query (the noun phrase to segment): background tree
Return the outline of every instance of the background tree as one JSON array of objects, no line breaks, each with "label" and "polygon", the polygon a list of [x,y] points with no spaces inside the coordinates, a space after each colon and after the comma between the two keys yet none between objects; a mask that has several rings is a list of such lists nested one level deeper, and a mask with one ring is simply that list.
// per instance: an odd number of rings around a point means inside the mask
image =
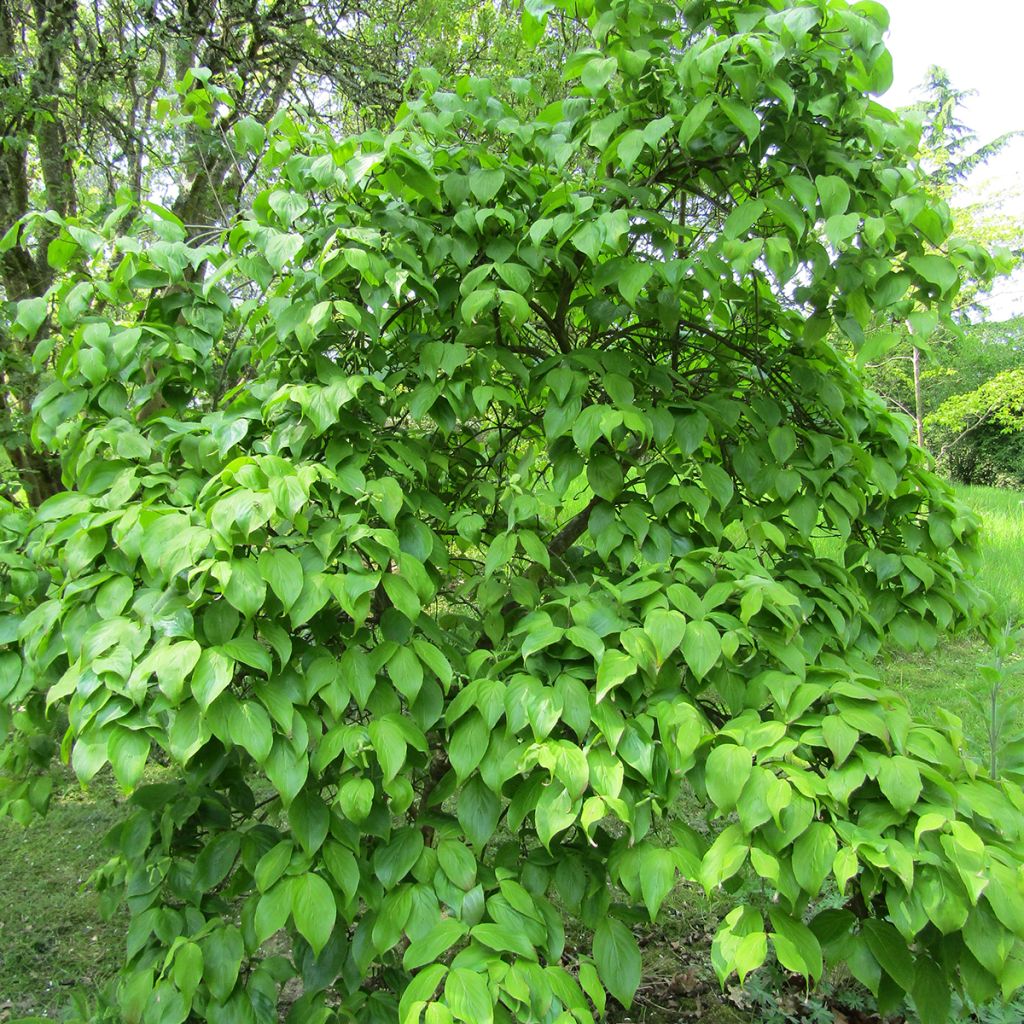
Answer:
[{"label": "background tree", "polygon": [[[911,165],[915,133],[869,97],[888,82],[882,7],[825,0],[769,8],[716,0],[677,7],[600,1],[530,6],[523,27],[543,46],[564,20],[579,45],[563,69],[570,94],[554,102],[528,81],[421,74],[392,126],[340,140],[285,116],[239,145],[262,152],[251,205],[217,234],[197,238],[173,211],[154,203],[126,234],[115,217],[86,239],[60,227],[75,270],[51,289],[53,382],[37,397],[34,435],[60,457],[67,491],[5,518],[12,549],[1,636],[10,810],[44,802],[27,765],[46,754],[44,728],[66,712],[62,750],[85,783],[108,763],[132,800],[103,883],[131,912],[126,965],[108,1019],[275,1022],[281,986],[300,990],[293,1021],[587,1021],[634,997],[642,965],[633,925],[656,916],[677,883],[736,895],[712,947],[719,977],[744,976],[769,957],[812,980],[840,961],[890,1009],[909,993],[924,1024],[946,1024],[953,988],[980,1002],[1020,986],[1024,912],[1019,882],[1024,796],[1010,782],[977,778],[954,721],[919,723],[870,673],[883,635],[913,647],[975,614],[980,598],[967,576],[976,528],[895,416],[870,394],[829,339],[832,324],[859,343],[874,314],[952,316],[962,275],[992,273],[984,252],[948,241],[952,218]],[[173,766],[160,784],[139,785],[154,746]],[[685,790],[706,810],[703,829],[673,815]],[[28,345],[43,321],[19,302],[15,327]]]},{"label": "background tree", "polygon": [[[932,65],[922,88],[926,96],[908,110],[921,124],[921,135],[918,154],[936,196],[949,205],[954,222],[954,233],[965,242],[981,245],[998,254],[1000,274],[1010,274],[1019,266],[1024,249],[1024,228],[1019,217],[1006,212],[1007,196],[986,195],[984,201],[964,202],[964,187],[969,176],[1006,148],[1022,131],[1009,132],[979,146],[975,132],[962,120],[964,103],[975,93],[955,88],[944,68]],[[907,334],[880,332],[860,358],[864,365],[877,351],[884,351],[887,359],[870,370],[870,379],[879,392],[914,419],[918,445],[925,447],[925,419],[937,406],[928,402],[927,365],[929,353],[942,351],[934,378],[948,377],[945,367],[956,360],[956,349],[964,340],[963,330],[937,331],[938,322],[929,316],[915,317]],[[960,292],[955,319],[960,327],[988,314],[979,284],[969,284]]]},{"label": "background tree", "polygon": [[[34,329],[46,292],[98,243],[106,219],[127,224],[147,198],[166,206],[185,227],[188,239],[208,241],[235,218],[252,189],[267,124],[284,113],[337,134],[389,123],[401,101],[403,82],[414,67],[430,62],[446,73],[489,73],[514,66],[529,71],[531,63],[504,6],[454,0],[450,3],[269,3],[208,0],[136,4],[113,0],[82,5],[72,0],[3,1],[0,6],[0,299],[7,299],[0,386],[0,433],[13,473],[7,493],[25,493],[34,504],[61,488],[57,465],[36,450],[29,437],[28,411],[47,378],[48,366],[11,326],[14,302],[37,299],[20,314]],[[65,223],[72,237],[60,238]]]}]

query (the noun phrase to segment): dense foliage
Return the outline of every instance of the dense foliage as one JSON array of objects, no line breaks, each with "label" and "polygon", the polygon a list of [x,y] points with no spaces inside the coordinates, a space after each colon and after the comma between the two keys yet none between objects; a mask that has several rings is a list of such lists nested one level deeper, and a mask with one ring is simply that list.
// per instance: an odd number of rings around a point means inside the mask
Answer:
[{"label": "dense foliage", "polygon": [[[95,227],[119,225],[127,231],[141,201],[155,199],[169,207],[194,243],[213,240],[260,191],[259,146],[251,144],[282,113],[335,135],[390,124],[403,96],[404,80],[414,67],[429,63],[445,73],[507,74],[509,66],[536,73],[540,81],[557,76],[563,44],[554,41],[546,54],[548,71],[524,48],[515,21],[502,3],[370,0],[264,3],[259,0],[160,0],[141,4],[125,0],[8,0],[0,6],[0,297],[12,302],[41,297],[96,250]],[[0,491],[10,495],[24,489],[35,504],[61,488],[59,466],[30,442],[30,409],[42,383],[33,343],[8,333],[8,318],[0,313],[4,342],[0,353]],[[69,246],[60,238],[62,226],[80,244]]]},{"label": "dense foliage", "polygon": [[[273,1022],[287,986],[293,1021],[592,1021],[611,996],[628,1006],[642,977],[634,924],[655,916],[676,884],[738,893],[712,948],[717,972],[745,976],[769,956],[812,981],[840,961],[890,1009],[908,993],[924,1024],[945,1022],[953,989],[978,1002],[1016,990],[1022,976],[1024,795],[1013,784],[976,777],[953,720],[919,723],[870,674],[882,634],[924,646],[979,605],[965,570],[976,527],[908,438],[907,424],[868,392],[828,338],[833,323],[857,345],[874,314],[949,313],[963,274],[989,273],[982,250],[949,243],[950,213],[909,165],[915,132],[868,95],[887,86],[884,9],[874,2],[690,2],[679,6],[582,0],[556,12],[583,42],[564,70],[571,96],[548,104],[529,82],[420,75],[393,128],[336,140],[285,116],[235,135],[263,185],[247,210],[201,244],[175,213],[151,201],[85,231],[56,217],[58,250],[75,258],[47,296],[16,305],[16,333],[56,375],[36,402],[34,437],[61,456],[63,492],[3,520],[10,542],[0,692],[7,703],[8,810],[21,814],[46,796],[28,766],[46,756],[45,725],[67,715],[63,752],[86,783],[108,763],[133,802],[103,883],[131,911],[126,968],[110,1017],[130,1022]],[[684,791],[706,807],[708,828],[694,828],[674,812]],[[523,27],[543,47],[549,8],[530,3]],[[155,751],[171,763],[161,782],[139,785]]]},{"label": "dense foliage", "polygon": [[[1002,322],[962,325],[954,331],[944,331],[932,338],[918,380],[924,439],[941,472],[957,482],[1018,488],[1024,486],[1024,355],[1021,342],[1024,322],[1019,318]],[[892,406],[912,416],[915,409],[915,384],[910,339],[905,338],[888,350],[882,358],[866,367],[868,384]]]}]

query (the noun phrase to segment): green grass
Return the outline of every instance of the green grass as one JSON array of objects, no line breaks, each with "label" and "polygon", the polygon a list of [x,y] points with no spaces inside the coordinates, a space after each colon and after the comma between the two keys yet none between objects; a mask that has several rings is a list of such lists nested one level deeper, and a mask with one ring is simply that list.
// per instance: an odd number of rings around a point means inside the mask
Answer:
[{"label": "green grass", "polygon": [[113,789],[99,784],[85,794],[68,778],[55,797],[48,815],[23,827],[7,819],[0,822],[0,1021],[30,1015],[58,1016],[76,986],[93,992],[117,970],[124,944],[126,919],[120,916],[109,922],[102,920],[97,894],[84,884],[92,871],[107,859],[100,840],[122,815]]},{"label": "green grass", "polygon": [[[940,707],[959,716],[964,724],[967,754],[985,764],[989,749],[984,717],[971,699],[983,699],[987,691],[980,678],[979,664],[992,656],[990,650],[979,633],[944,637],[932,652],[904,652],[891,647],[884,655],[880,667],[885,683],[904,695],[916,715],[926,720],[935,718],[935,709]],[[1024,608],[1024,493],[984,487],[960,487],[957,494],[982,520],[981,560],[977,580],[995,599],[997,609],[1013,618]],[[1009,679],[1001,700],[1007,713],[1007,732],[1017,731],[1021,724],[1020,706],[1024,697],[1024,680],[1016,677]]]},{"label": "green grass", "polygon": [[958,487],[958,496],[981,517],[982,523],[982,551],[983,559],[980,571],[980,582],[995,598],[1000,609],[1012,615],[1019,614],[1024,607],[1024,493],[985,487]]}]

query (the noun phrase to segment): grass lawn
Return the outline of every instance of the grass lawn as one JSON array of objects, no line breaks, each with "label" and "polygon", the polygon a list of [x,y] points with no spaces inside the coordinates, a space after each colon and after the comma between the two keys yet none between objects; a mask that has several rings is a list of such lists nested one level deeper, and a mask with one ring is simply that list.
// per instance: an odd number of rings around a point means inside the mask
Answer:
[{"label": "grass lawn", "polygon": [[[880,665],[883,678],[892,688],[904,695],[916,715],[928,720],[940,707],[959,716],[963,721],[968,754],[983,763],[987,762],[989,750],[984,718],[972,699],[987,700],[988,689],[980,678],[979,663],[991,659],[991,651],[980,636],[968,633],[944,638],[932,652],[904,652],[894,648],[886,652]],[[959,496],[979,515],[983,522],[982,559],[979,574],[982,586],[996,598],[997,607],[1013,619],[1024,607],[1024,494],[986,487],[964,487],[958,489]],[[1004,733],[1009,734],[1021,728],[1020,704],[1024,691],[1024,676],[1009,677],[1000,701],[1005,720]]]},{"label": "grass lawn", "polygon": [[[0,1023],[32,1014],[58,1020],[75,984],[93,992],[117,969],[124,943],[124,918],[103,922],[96,895],[82,883],[105,858],[99,839],[121,814],[114,788],[98,784],[85,794],[70,782],[55,799],[50,815],[25,828],[0,820]],[[660,1024],[702,1020],[712,1024],[784,1024],[788,1021],[810,1021],[821,1024],[873,1019],[866,1014],[850,1017],[851,992],[838,1001],[845,1011],[832,1012],[832,995],[846,983],[842,977],[832,978],[809,1002],[799,986],[792,988],[776,974],[756,972],[742,989],[732,984],[721,994],[709,965],[708,948],[717,922],[733,903],[719,903],[688,887],[677,889],[666,905],[664,922],[641,935],[646,980],[635,1015],[618,1018]],[[960,716],[964,722],[968,753],[984,765],[989,757],[983,717],[970,698],[985,693],[976,665],[989,654],[980,636],[964,635],[945,638],[933,652],[887,652],[879,665],[886,683],[905,695],[916,715],[928,720],[940,706]],[[982,582],[1005,610],[1024,609],[1024,495],[985,488],[963,488],[960,495],[984,520]],[[1004,695],[1009,731],[1019,717],[1016,706],[1024,688],[1015,681]]]},{"label": "grass lawn", "polygon": [[115,972],[125,941],[126,916],[104,921],[99,911],[99,898],[85,883],[90,873],[108,858],[101,845],[102,836],[120,819],[121,813],[113,788],[98,784],[85,794],[70,777],[54,798],[49,815],[23,827],[10,820],[0,820],[0,1022],[32,1014],[56,1017],[77,985],[87,992],[95,989]]}]

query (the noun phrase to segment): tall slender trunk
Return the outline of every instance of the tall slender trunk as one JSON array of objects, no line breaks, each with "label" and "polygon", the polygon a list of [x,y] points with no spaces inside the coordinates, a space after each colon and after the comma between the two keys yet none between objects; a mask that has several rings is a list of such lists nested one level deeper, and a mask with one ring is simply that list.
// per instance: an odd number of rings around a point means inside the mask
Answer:
[{"label": "tall slender trunk", "polygon": [[915,406],[915,416],[917,443],[920,447],[924,447],[923,428],[923,417],[924,413],[921,386],[920,350],[914,345],[912,354],[913,374]]}]

